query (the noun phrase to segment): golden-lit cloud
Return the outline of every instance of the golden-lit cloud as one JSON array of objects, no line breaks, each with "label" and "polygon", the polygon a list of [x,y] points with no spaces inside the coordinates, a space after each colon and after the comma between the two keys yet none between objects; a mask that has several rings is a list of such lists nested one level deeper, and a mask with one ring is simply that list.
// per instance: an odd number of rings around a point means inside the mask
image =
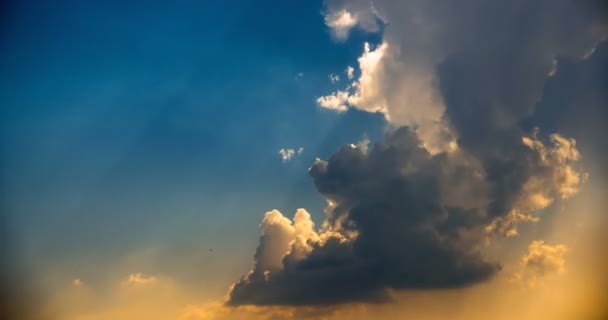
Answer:
[{"label": "golden-lit cloud", "polygon": [[565,261],[564,257],[568,249],[563,245],[558,245],[552,246],[544,243],[544,241],[533,241],[529,246],[527,255],[522,258],[522,264],[527,268],[539,274],[543,275],[551,273],[563,273],[565,270]]},{"label": "golden-lit cloud", "polygon": [[542,284],[542,280],[549,278],[555,274],[563,274],[566,270],[566,262],[565,258],[568,248],[564,245],[548,245],[544,241],[536,240],[529,244],[527,254],[521,258],[521,267],[519,271],[514,277],[519,281],[523,281],[524,286],[533,288]]},{"label": "golden-lit cloud", "polygon": [[159,279],[155,276],[146,276],[142,273],[131,273],[123,283],[124,285],[137,286],[147,286],[152,285],[157,283]]}]

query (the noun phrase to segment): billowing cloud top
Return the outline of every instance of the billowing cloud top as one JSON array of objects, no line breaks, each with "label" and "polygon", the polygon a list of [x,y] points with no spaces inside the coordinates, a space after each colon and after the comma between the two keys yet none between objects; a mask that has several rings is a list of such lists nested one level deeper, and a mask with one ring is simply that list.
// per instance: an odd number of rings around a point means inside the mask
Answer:
[{"label": "billowing cloud top", "polygon": [[[582,60],[608,35],[607,28],[587,3],[562,0],[510,1],[465,0],[456,2],[435,0],[380,1],[356,1],[331,1],[327,2],[326,23],[338,38],[347,39],[349,30],[358,25],[366,31],[383,31],[383,41],[376,45],[364,44],[357,72],[349,67],[347,78],[353,81],[344,89],[317,99],[318,106],[343,112],[351,108],[384,114],[389,123],[386,137],[373,145],[348,145],[340,148],[326,160],[317,160],[309,170],[315,186],[327,201],[326,218],[320,229],[315,230],[309,214],[300,208],[292,221],[276,210],[267,213],[260,227],[262,232],[253,270],[232,287],[229,294],[228,304],[287,305],[329,304],[354,301],[389,302],[391,290],[409,288],[451,288],[471,285],[489,279],[500,270],[499,262],[488,260],[482,253],[485,244],[497,237],[518,235],[518,223],[539,221],[536,212],[577,193],[586,176],[575,164],[581,157],[573,139],[557,134],[543,135],[539,129],[525,130],[520,123],[533,115],[547,78],[554,73],[556,57],[567,56]],[[541,244],[530,249],[555,258],[541,260],[541,265],[560,260],[563,254]],[[530,253],[529,264],[534,266],[541,255]]]}]

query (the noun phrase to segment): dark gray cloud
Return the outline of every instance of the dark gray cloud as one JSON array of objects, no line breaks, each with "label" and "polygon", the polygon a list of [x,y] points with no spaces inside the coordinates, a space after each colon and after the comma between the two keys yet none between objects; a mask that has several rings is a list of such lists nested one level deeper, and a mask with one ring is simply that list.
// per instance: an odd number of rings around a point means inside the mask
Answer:
[{"label": "dark gray cloud", "polygon": [[[309,171],[317,189],[329,202],[325,224],[318,233],[314,231],[310,215],[302,209],[297,212],[292,222],[276,210],[268,213],[261,224],[262,234],[253,271],[238,282],[230,292],[229,304],[284,305],[304,305],[331,304],[355,301],[380,302],[390,301],[390,289],[426,289],[463,287],[487,280],[501,269],[496,262],[485,259],[480,250],[487,239],[497,234],[512,235],[518,222],[535,219],[517,211],[537,202],[537,197],[552,200],[559,197],[566,180],[556,174],[569,168],[569,160],[557,163],[548,160],[550,152],[567,158],[571,150],[566,144],[552,149],[529,137],[529,143],[537,143],[537,150],[520,143],[526,149],[518,154],[527,165],[522,180],[539,182],[535,189],[505,188],[502,193],[484,192],[488,188],[492,191],[491,177],[476,160],[459,151],[431,155],[421,144],[414,131],[407,127],[402,127],[387,134],[384,140],[365,152],[364,148],[350,145],[341,147],[327,161],[317,160]],[[492,211],[497,198],[504,203],[504,209],[497,214]],[[541,201],[540,207],[549,205]],[[578,182],[570,187],[578,187]]]},{"label": "dark gray cloud", "polygon": [[[452,27],[462,32],[466,48],[448,56],[438,65],[437,70],[441,91],[446,107],[446,116],[458,136],[459,146],[474,154],[482,161],[494,194],[492,206],[490,213],[496,215],[503,214],[513,200],[508,198],[523,188],[532,169],[529,151],[520,141],[522,135],[521,122],[534,114],[537,102],[541,100],[546,80],[552,72],[558,57],[564,56],[582,58],[593,50],[599,40],[607,35],[605,26],[595,13],[594,7],[585,5],[584,1],[540,1],[491,1],[476,7],[478,16],[471,17],[471,22],[455,21]],[[472,36],[484,40],[467,39]],[[464,16],[454,11],[454,16]]]},{"label": "dark gray cloud", "polygon": [[553,131],[558,131],[577,140],[581,151],[584,156],[583,161],[597,175],[601,175],[604,180],[608,180],[605,164],[608,163],[608,143],[606,143],[606,119],[608,119],[608,43],[603,43],[597,48],[592,56],[585,60],[581,61],[569,58],[559,58],[555,75],[547,80],[543,97],[537,105],[537,111],[533,117],[525,122],[528,127],[538,125]]},{"label": "dark gray cloud", "polygon": [[[477,213],[473,208],[465,218],[447,220],[450,211],[458,209],[443,207],[441,197],[443,185],[447,177],[439,172],[451,159],[443,155],[432,157],[420,144],[414,132],[405,126],[387,135],[385,141],[376,145],[368,154],[353,146],[343,146],[326,161],[317,161],[309,171],[319,192],[335,204],[328,221],[340,225],[335,227],[345,234],[356,231],[357,237],[352,241],[342,241],[342,237],[330,236],[324,241],[309,241],[312,251],[302,260],[287,254],[283,259],[284,269],[267,277],[255,272],[235,286],[231,293],[230,304],[328,304],[350,301],[388,301],[390,297],[386,288],[438,288],[459,287],[482,281],[492,276],[500,268],[497,264],[484,260],[476,248],[478,242],[465,239],[458,231],[472,231],[479,228],[482,217],[474,217]],[[261,244],[268,239],[263,237]]]},{"label": "dark gray cloud", "polygon": [[[483,257],[482,246],[494,236],[515,236],[517,223],[536,220],[534,212],[575,194],[585,177],[573,164],[580,158],[575,141],[556,133],[547,137],[523,123],[534,115],[548,79],[560,75],[559,62],[564,57],[579,60],[587,58],[598,43],[608,35],[603,13],[597,13],[591,3],[561,0],[513,1],[374,1],[373,9],[359,1],[328,2],[329,10],[347,10],[358,16],[368,10],[385,22],[383,51],[377,53],[382,72],[370,61],[365,62],[368,78],[359,80],[358,84],[375,90],[355,92],[354,103],[378,101],[378,93],[386,95],[384,112],[389,121],[399,115],[415,126],[392,128],[381,141],[370,147],[342,146],[327,160],[317,160],[309,171],[317,189],[328,201],[326,221],[317,233],[307,213],[298,212],[292,222],[277,212],[268,212],[261,226],[262,233],[254,270],[234,285],[229,294],[229,304],[284,305],[317,305],[356,301],[379,302],[390,301],[390,291],[396,289],[459,288],[488,280],[500,270],[500,264]],[[416,93],[401,94],[412,89],[431,92],[427,95],[440,97],[423,101],[442,102],[432,110],[442,110],[441,123],[423,111],[397,111],[413,107],[400,99]],[[437,152],[427,148],[428,136],[424,132],[439,132],[448,139],[454,137],[456,145]],[[408,72],[407,66],[412,66],[416,74],[403,77],[399,72]],[[372,104],[357,106],[363,110],[374,110]],[[423,131],[430,125],[439,125],[442,129]],[[426,81],[411,81],[420,75]],[[417,130],[416,119],[424,119]],[[387,72],[393,65],[398,72]],[[390,84],[404,84],[402,88]]]}]

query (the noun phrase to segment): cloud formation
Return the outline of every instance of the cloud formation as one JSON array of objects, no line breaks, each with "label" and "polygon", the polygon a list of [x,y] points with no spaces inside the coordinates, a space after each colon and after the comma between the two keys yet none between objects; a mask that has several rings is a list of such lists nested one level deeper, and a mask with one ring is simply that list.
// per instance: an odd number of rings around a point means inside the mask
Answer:
[{"label": "cloud formation", "polygon": [[505,129],[514,125],[523,118],[533,114],[535,104],[540,97],[545,80],[554,68],[555,58],[566,56],[580,58],[587,57],[608,34],[604,19],[596,13],[592,1],[543,0],[529,1],[491,1],[469,0],[452,4],[437,0],[428,1],[416,0],[401,1],[387,0],[375,0],[372,6],[365,0],[341,1],[327,1],[327,17],[345,11],[358,17],[371,16],[384,23],[382,42],[374,48],[365,43],[364,52],[359,60],[361,75],[346,88],[323,97],[319,101],[341,101],[339,112],[351,107],[366,111],[383,113],[392,124],[416,126],[425,145],[432,151],[443,151],[450,146],[450,136],[458,136],[461,141],[472,139],[488,128]]},{"label": "cloud formation", "polygon": [[278,152],[278,153],[280,157],[283,162],[287,162],[291,160],[297,155],[301,154],[305,150],[301,147],[297,149],[298,150],[287,148],[281,148]]},{"label": "cloud formation", "polygon": [[[424,148],[413,130],[404,126],[388,134],[383,141],[370,148],[365,144],[343,146],[327,160],[317,160],[309,171],[317,189],[328,201],[326,220],[317,233],[307,211],[299,209],[291,221],[276,210],[268,212],[260,226],[262,235],[255,257],[254,269],[230,289],[229,304],[284,305],[330,304],[351,301],[390,301],[390,290],[409,288],[450,288],[466,286],[489,279],[501,268],[498,264],[483,257],[481,249],[488,237],[515,235],[517,223],[539,219],[531,215],[537,210],[546,207],[555,199],[570,196],[573,187],[572,180],[557,178],[561,172],[578,174],[570,165],[576,154],[573,141],[554,135],[552,148],[533,138],[524,137],[520,141],[528,166],[526,181],[520,188],[510,189],[514,194],[499,194],[510,201],[501,213],[490,212],[494,198],[487,176],[477,160],[459,151],[432,155]],[[526,145],[530,140],[538,144],[534,149]]]},{"label": "cloud formation", "polygon": [[[326,160],[317,160],[308,171],[317,190],[327,200],[326,219],[316,231],[309,215],[301,208],[291,221],[276,210],[267,213],[260,227],[262,232],[253,269],[230,289],[228,305],[323,305],[355,301],[378,302],[390,301],[392,290],[466,287],[490,279],[500,270],[500,263],[484,256],[483,247],[495,238],[517,236],[520,223],[540,221],[536,212],[577,193],[587,176],[575,165],[581,158],[575,140],[558,134],[542,135],[540,129],[526,130],[521,123],[533,115],[546,81],[555,70],[555,58],[561,55],[583,60],[608,34],[606,26],[584,2],[538,0],[492,2],[472,0],[457,3],[420,0],[399,1],[379,0],[370,5],[367,1],[328,1],[325,23],[343,39],[349,30],[365,21],[383,24],[383,28],[366,28],[383,32],[383,40],[377,45],[366,43],[358,61],[359,75],[355,80],[354,71],[348,71],[351,84],[344,89],[316,99],[319,106],[341,112],[352,108],[383,114],[389,123],[386,137],[373,145],[344,145]],[[560,256],[537,260],[563,250],[537,243],[530,251],[527,266],[541,265],[547,271]]]},{"label": "cloud formation", "polygon": [[543,279],[554,274],[561,274],[565,272],[566,268],[565,256],[569,249],[564,245],[556,245],[554,246],[547,244],[543,241],[534,240],[529,244],[527,254],[521,258],[521,271],[516,276],[517,279],[524,281],[524,285],[531,287],[537,287]]},{"label": "cloud formation", "polygon": [[522,264],[527,268],[537,273],[542,275],[550,273],[561,272],[565,272],[565,261],[564,256],[568,250],[565,245],[558,245],[552,246],[544,243],[544,241],[533,241],[529,246],[527,255],[522,258]]}]

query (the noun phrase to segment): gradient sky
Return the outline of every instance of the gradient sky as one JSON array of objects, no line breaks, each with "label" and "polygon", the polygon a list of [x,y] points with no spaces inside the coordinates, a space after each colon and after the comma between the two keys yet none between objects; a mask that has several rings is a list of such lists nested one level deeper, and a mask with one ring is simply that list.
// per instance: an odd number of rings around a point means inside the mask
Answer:
[{"label": "gradient sky", "polygon": [[[7,262],[7,288],[18,287],[52,316],[65,319],[141,319],[147,314],[123,307],[128,301],[140,301],[135,296],[121,296],[121,284],[156,282],[175,295],[158,299],[176,303],[154,313],[161,319],[179,319],[176,315],[191,309],[191,319],[213,319],[209,314],[217,311],[219,319],[261,317],[279,312],[284,318],[321,317],[326,307],[301,310],[242,309],[243,314],[229,315],[215,302],[195,308],[207,301],[222,301],[231,286],[251,269],[264,213],[276,208],[289,217],[299,208],[306,208],[319,227],[324,219],[326,202],[307,172],[317,158],[328,159],[341,145],[355,144],[367,137],[373,144],[397,126],[416,123],[396,123],[385,119],[385,114],[351,106],[343,113],[319,107],[317,99],[345,88],[350,82],[345,71],[347,66],[358,66],[366,41],[374,49],[392,38],[381,30],[353,27],[345,40],[327,25],[327,15],[333,5],[319,1],[147,1],[6,1],[2,7],[0,42],[0,175],[4,252]],[[591,179],[579,194],[597,201],[605,196],[606,124],[608,53],[605,33],[590,56],[556,55],[557,72],[544,82],[536,112],[522,120],[520,127],[530,132],[537,126],[546,134],[554,132],[577,140],[583,167]],[[488,254],[517,264],[533,240],[544,240],[551,244],[566,243],[571,253],[574,236],[566,228],[581,221],[603,221],[601,204],[563,219],[564,203],[541,209],[542,222],[521,227],[519,237],[490,248]],[[419,302],[416,312],[423,319],[441,317],[441,311],[423,307],[437,304],[441,310],[467,316],[462,306],[478,307],[480,293],[428,292],[404,299]],[[404,310],[399,303],[388,306],[356,306],[388,319]],[[86,287],[95,302],[75,299],[74,287]],[[295,150],[294,158],[284,161],[278,153],[282,148]],[[577,198],[572,202],[589,206],[593,205]],[[508,311],[504,304],[497,304],[496,310]],[[471,318],[484,317],[481,313],[470,312]],[[341,310],[329,312],[340,319]],[[341,79],[333,82],[329,75],[338,75]],[[411,44],[403,41],[403,53]],[[355,80],[363,71],[356,67]],[[505,284],[492,284],[492,291]]]}]

